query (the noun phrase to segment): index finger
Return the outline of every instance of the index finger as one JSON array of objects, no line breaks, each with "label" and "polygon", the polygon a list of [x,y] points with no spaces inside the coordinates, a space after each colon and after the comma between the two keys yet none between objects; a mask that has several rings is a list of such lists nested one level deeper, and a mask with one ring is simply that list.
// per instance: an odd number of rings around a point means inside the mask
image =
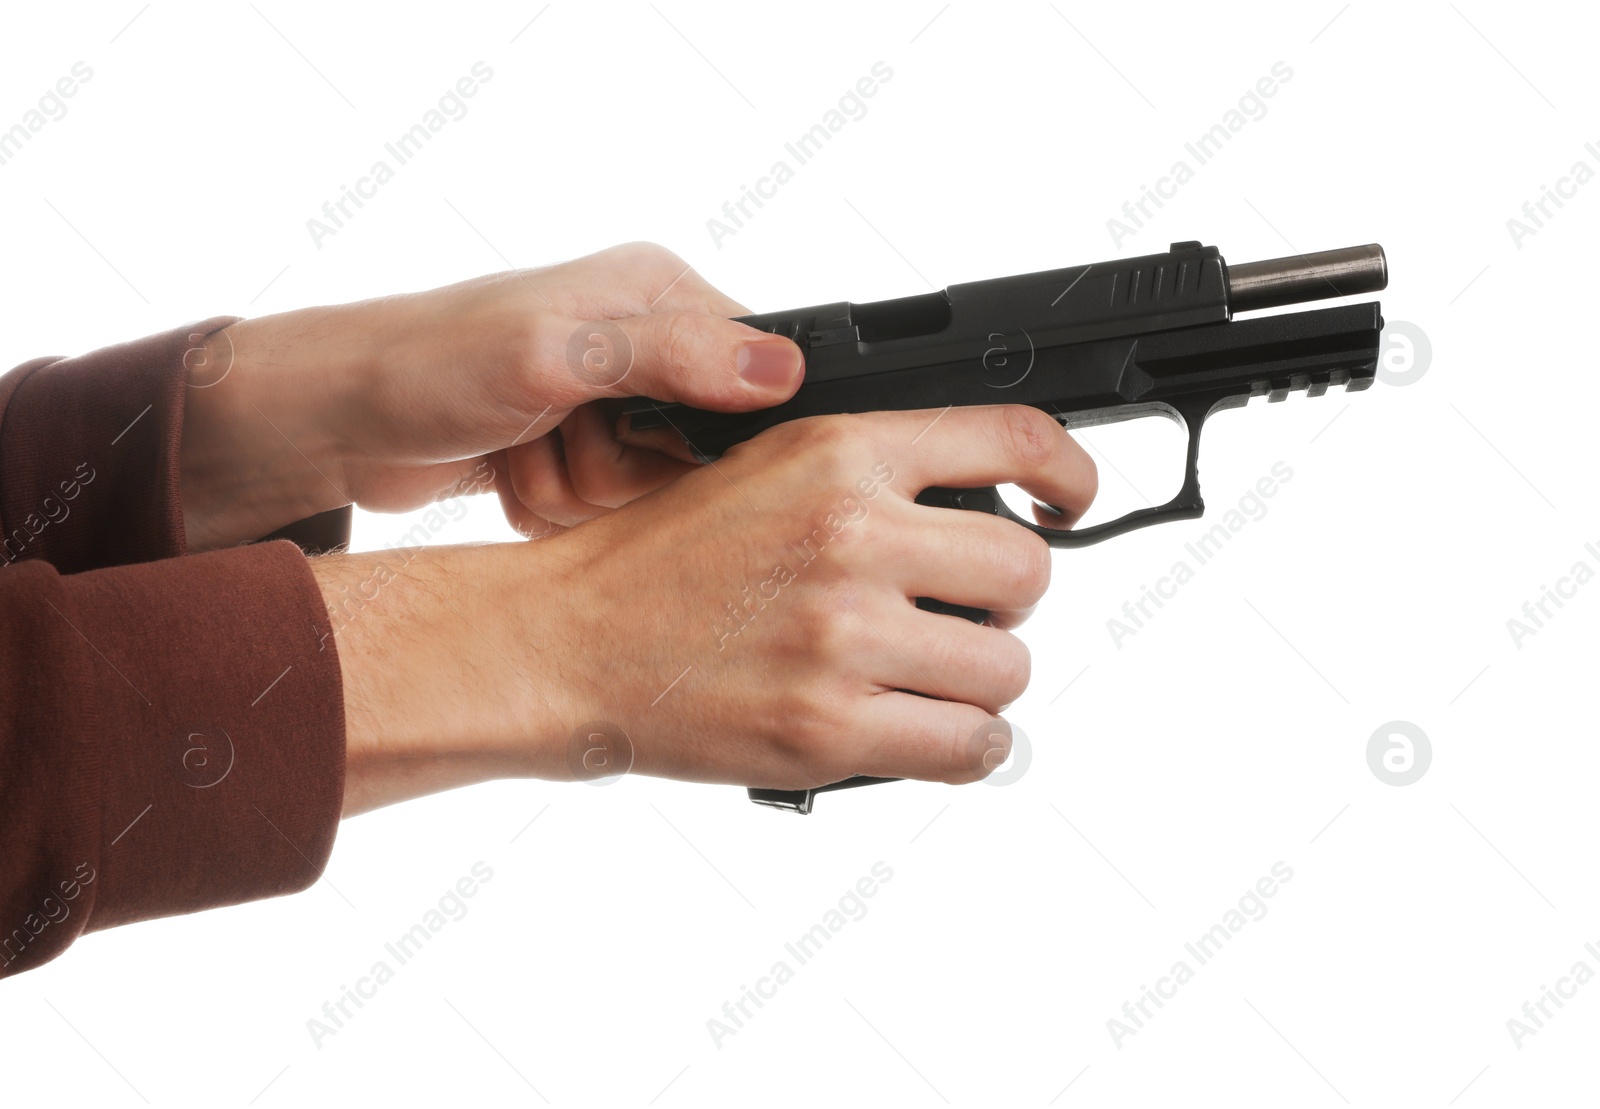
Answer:
[{"label": "index finger", "polygon": [[929,487],[972,488],[1014,483],[1039,500],[1064,510],[1063,527],[1086,513],[1097,491],[1097,470],[1091,457],[1051,415],[1029,405],[1002,405],[871,413],[863,416],[873,443],[895,461],[897,477],[903,477],[911,497]]}]

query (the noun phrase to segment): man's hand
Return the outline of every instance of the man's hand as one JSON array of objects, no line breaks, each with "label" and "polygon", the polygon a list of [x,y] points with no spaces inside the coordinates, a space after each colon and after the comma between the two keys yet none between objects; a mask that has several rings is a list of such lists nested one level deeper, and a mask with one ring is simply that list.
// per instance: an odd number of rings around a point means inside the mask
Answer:
[{"label": "man's hand", "polygon": [[[1053,419],[1032,407],[1004,406],[827,417],[782,424],[624,508],[537,544],[446,548],[314,559],[332,607],[345,688],[349,741],[347,813],[486,777],[529,776],[564,779],[620,770],[691,780],[798,789],[863,774],[965,783],[983,777],[1007,755],[990,741],[993,720],[1028,685],[1029,652],[1011,632],[1043,595],[1050,576],[1050,550],[1039,537],[1001,518],[913,503],[926,486],[971,487],[1013,482],[1076,520],[1097,491],[1094,463]],[[988,626],[915,608],[919,595],[994,612]],[[396,564],[387,584],[357,589],[386,562]]]},{"label": "man's hand", "polygon": [[794,393],[803,376],[802,355],[792,342],[728,320],[750,311],[711,287],[670,251],[648,244],[629,244],[561,265],[494,275],[426,292],[245,320],[215,333],[191,356],[181,456],[181,486],[189,548],[202,550],[253,539],[321,511],[352,503],[377,511],[403,511],[482,486],[487,459],[509,520],[523,534],[550,534],[623,505],[694,467],[669,436],[646,446],[619,441],[603,399],[641,394],[727,412],[777,405]]}]

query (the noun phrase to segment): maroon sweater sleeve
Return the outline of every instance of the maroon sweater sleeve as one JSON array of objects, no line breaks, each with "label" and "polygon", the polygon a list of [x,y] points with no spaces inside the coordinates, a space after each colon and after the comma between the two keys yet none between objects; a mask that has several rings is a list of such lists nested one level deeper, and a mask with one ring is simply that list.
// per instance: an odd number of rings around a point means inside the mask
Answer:
[{"label": "maroon sweater sleeve", "polygon": [[78,357],[32,361],[0,379],[0,811],[0,978],[58,956],[80,933],[134,921],[298,891],[317,881],[331,851],[343,798],[344,728],[340,673],[328,616],[298,540],[325,549],[348,540],[348,509],[277,533],[289,539],[185,556],[177,455],[185,396],[183,354],[229,318],[218,318]]}]

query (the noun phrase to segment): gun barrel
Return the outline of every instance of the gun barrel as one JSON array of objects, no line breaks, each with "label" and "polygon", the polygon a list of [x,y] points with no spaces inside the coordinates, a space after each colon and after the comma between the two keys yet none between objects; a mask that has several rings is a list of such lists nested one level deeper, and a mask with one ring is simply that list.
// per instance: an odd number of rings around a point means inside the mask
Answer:
[{"label": "gun barrel", "polygon": [[1315,300],[1374,292],[1384,289],[1387,283],[1387,265],[1382,247],[1376,243],[1302,255],[1228,266],[1229,303],[1232,311],[1245,311]]}]

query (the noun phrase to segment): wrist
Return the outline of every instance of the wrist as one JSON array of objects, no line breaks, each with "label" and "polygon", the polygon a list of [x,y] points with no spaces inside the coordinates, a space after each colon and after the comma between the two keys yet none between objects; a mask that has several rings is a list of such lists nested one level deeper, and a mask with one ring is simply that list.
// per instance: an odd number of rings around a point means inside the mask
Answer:
[{"label": "wrist", "polygon": [[501,777],[564,777],[567,725],[542,654],[529,645],[540,633],[513,617],[517,606],[507,598],[526,593],[529,552],[521,545],[409,548],[311,559],[311,566],[329,610],[332,631],[323,647],[338,650],[345,702],[347,775],[345,816],[431,792]]},{"label": "wrist", "polygon": [[338,308],[304,310],[235,323],[212,333],[184,356],[185,404],[180,454],[180,480],[188,548],[194,552],[253,540],[299,520],[351,503],[354,495],[347,485],[342,419],[353,410],[349,400],[364,361],[358,329],[344,326]]}]

